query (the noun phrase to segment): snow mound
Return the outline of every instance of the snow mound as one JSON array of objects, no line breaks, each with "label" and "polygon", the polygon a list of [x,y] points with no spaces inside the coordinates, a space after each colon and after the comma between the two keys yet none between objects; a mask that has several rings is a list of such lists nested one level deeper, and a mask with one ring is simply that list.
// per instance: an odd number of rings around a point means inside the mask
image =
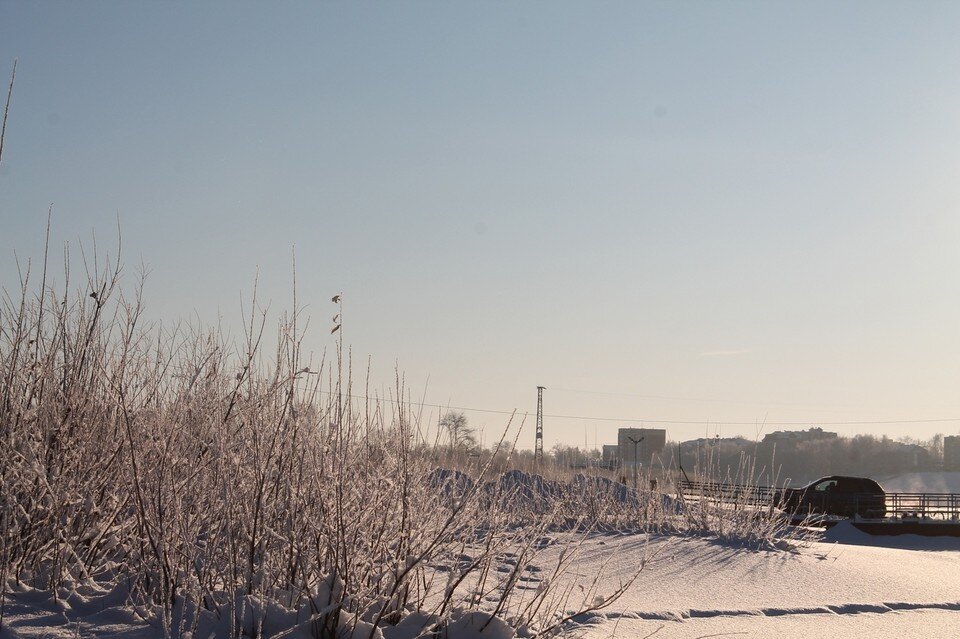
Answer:
[{"label": "snow mound", "polygon": [[[635,506],[641,502],[637,494],[632,488],[604,477],[576,474],[569,483],[546,479],[540,475],[517,470],[512,470],[504,473],[495,480],[488,482],[484,485],[484,493],[493,498],[500,498],[514,505],[519,505],[534,509],[541,509],[558,500],[569,500],[575,502],[612,502],[620,505]],[[671,508],[674,504],[670,503],[664,503],[665,508]]]},{"label": "snow mound", "polygon": [[616,482],[605,477],[576,474],[571,484],[571,492],[579,496],[592,499],[609,499],[620,504],[637,504],[638,500],[635,491],[622,483]]},{"label": "snow mound", "polygon": [[394,626],[384,624],[378,627],[345,611],[335,603],[322,606],[306,605],[298,611],[259,597],[238,594],[231,612],[219,616],[210,610],[200,610],[180,603],[175,606],[171,626],[167,627],[157,618],[145,620],[121,597],[116,596],[125,588],[92,590],[88,587],[85,594],[43,591],[21,585],[13,587],[5,594],[4,624],[0,631],[2,639],[155,639],[229,639],[233,637],[282,637],[286,639],[314,639],[318,634],[333,639],[414,639],[425,637],[448,639],[512,639],[517,633],[506,621],[487,612],[457,609],[447,618],[413,610]]},{"label": "snow mound", "polygon": [[430,487],[437,489],[446,497],[454,499],[462,498],[474,488],[474,481],[470,476],[461,471],[442,468],[437,468],[427,476],[427,482]]},{"label": "snow mound", "polygon": [[501,619],[484,612],[475,611],[466,613],[449,623],[446,630],[446,636],[450,639],[512,639],[515,635],[514,629]]},{"label": "snow mound", "polygon": [[[681,504],[671,496],[650,491],[636,491],[631,487],[603,476],[576,474],[569,483],[547,479],[539,474],[514,469],[505,472],[482,485],[482,492],[489,500],[499,500],[505,505],[542,512],[563,499],[574,504],[614,504],[618,506],[637,507],[651,500],[661,502],[659,508],[669,513],[679,513],[682,509]],[[443,468],[437,468],[426,477],[427,485],[449,499],[460,499],[474,489],[475,483],[471,477],[462,471]]]},{"label": "snow mound", "polygon": [[956,537],[915,535],[916,534],[892,535],[872,535],[858,529],[849,521],[841,521],[829,529],[823,534],[822,541],[831,543],[901,549],[906,550],[925,550],[929,551],[960,550],[960,538]]},{"label": "snow mound", "polygon": [[484,484],[484,492],[492,498],[499,498],[516,506],[523,506],[536,510],[541,509],[554,500],[563,497],[565,492],[565,486],[559,482],[548,480],[540,475],[528,473],[518,470],[512,470],[504,473],[496,480]]}]

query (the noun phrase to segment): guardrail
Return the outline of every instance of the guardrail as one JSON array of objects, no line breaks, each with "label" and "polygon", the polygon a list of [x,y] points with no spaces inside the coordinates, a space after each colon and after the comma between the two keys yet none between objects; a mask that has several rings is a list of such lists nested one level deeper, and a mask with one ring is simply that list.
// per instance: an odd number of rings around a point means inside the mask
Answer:
[{"label": "guardrail", "polygon": [[713,498],[719,498],[740,503],[749,502],[765,503],[778,498],[783,490],[772,487],[755,485],[697,481],[680,480],[678,487],[685,495],[694,496],[702,495]]},{"label": "guardrail", "polygon": [[960,494],[944,493],[886,493],[885,498],[887,516],[897,516],[903,518],[911,517],[945,519],[960,519]]},{"label": "guardrail", "polygon": [[[851,493],[835,494],[807,491],[805,504],[811,511],[850,516],[857,514],[871,518],[930,519],[960,522],[960,494],[948,493],[920,493],[890,492],[883,495],[864,493]],[[803,494],[803,489],[703,481],[679,480],[677,487],[686,497],[714,499],[724,503],[761,506],[780,505],[791,495]]]}]

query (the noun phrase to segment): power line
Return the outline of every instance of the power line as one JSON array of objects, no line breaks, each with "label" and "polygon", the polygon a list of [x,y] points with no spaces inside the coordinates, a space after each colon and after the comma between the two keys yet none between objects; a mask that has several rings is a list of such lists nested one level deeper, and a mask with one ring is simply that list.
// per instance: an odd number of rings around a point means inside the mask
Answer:
[{"label": "power line", "polygon": [[[855,425],[887,425],[960,422],[960,417],[923,419],[850,420],[846,421],[829,421],[817,420],[795,421],[770,421],[764,420],[748,421],[729,421],[717,419],[705,420],[672,420],[637,417],[633,418],[568,415],[544,414],[544,418],[590,421],[676,425],[712,425],[753,426],[761,425],[776,426],[809,426],[813,425],[832,426]],[[343,395],[352,399],[385,401],[413,406],[503,415],[530,414],[516,410],[502,410],[434,404],[409,400],[400,400],[359,395]],[[324,394],[331,394],[327,391],[318,391]]]},{"label": "power line", "polygon": [[911,419],[903,420],[873,420],[851,421],[827,421],[817,420],[777,422],[775,421],[759,420],[748,422],[741,421],[711,420],[671,420],[640,418],[622,418],[555,415],[545,415],[545,417],[556,419],[573,419],[591,421],[639,422],[655,424],[694,425],[735,425],[754,426],[758,425],[791,426],[826,425],[834,426],[845,425],[917,424],[922,423],[935,423],[960,422],[960,418]]},{"label": "power line", "polygon": [[557,387],[550,387],[557,391],[581,394],[632,397],[640,399],[648,399],[681,402],[710,403],[720,403],[738,405],[779,406],[817,410],[832,410],[836,408],[818,408],[803,404],[788,402],[759,401],[711,398],[682,397],[665,395],[655,395],[625,392],[573,389]]}]

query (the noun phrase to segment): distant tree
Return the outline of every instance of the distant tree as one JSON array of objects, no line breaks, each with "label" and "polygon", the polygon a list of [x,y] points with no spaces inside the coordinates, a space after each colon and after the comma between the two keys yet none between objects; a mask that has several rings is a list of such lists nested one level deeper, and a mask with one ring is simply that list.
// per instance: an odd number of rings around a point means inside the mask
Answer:
[{"label": "distant tree", "polygon": [[943,434],[937,433],[927,442],[927,447],[930,451],[934,461],[937,464],[942,463],[943,459],[943,441],[944,437]]},{"label": "distant tree", "polygon": [[599,450],[585,450],[575,446],[570,446],[558,443],[553,446],[550,452],[551,457],[555,463],[565,466],[576,467],[583,467],[588,466],[593,462],[598,462],[601,458],[601,454]]},{"label": "distant tree", "polygon": [[793,441],[788,440],[752,442],[739,438],[722,439],[717,441],[695,440],[681,443],[679,449],[683,467],[688,474],[692,470],[712,473],[719,478],[738,469],[744,461],[750,458],[755,481],[759,483],[781,483],[789,480],[793,485],[802,484],[826,475],[849,475],[881,478],[887,475],[938,469],[942,461],[942,437],[935,437],[927,441],[905,438],[895,440],[888,437],[861,434],[850,437],[836,437]]},{"label": "distant tree", "polygon": [[469,426],[465,414],[461,412],[450,411],[443,415],[440,421],[440,428],[446,432],[448,437],[449,443],[452,449],[461,450],[471,450],[477,447],[477,438],[475,430]]}]

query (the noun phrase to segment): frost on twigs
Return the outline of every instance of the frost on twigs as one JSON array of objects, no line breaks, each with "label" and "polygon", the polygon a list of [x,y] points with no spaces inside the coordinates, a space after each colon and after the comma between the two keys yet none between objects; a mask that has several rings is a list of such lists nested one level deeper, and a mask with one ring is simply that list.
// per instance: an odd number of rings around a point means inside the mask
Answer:
[{"label": "frost on twigs", "polygon": [[[485,453],[430,444],[419,408],[409,403],[355,399],[349,357],[329,359],[304,353],[302,328],[307,322],[296,312],[281,316],[274,328],[254,296],[238,341],[205,326],[144,324],[142,292],[120,293],[120,266],[92,267],[79,291],[35,288],[30,277],[0,304],[0,556],[4,581],[53,593],[85,583],[124,588],[124,604],[168,637],[243,637],[308,636],[323,639],[404,639],[417,626],[417,637],[511,637],[510,627],[531,635],[557,629],[557,611],[594,606],[600,582],[582,594],[556,588],[584,536],[607,527],[666,531],[678,521],[698,521],[690,512],[680,515],[666,495],[586,476],[562,481],[512,469],[509,441]],[[538,558],[562,546],[549,562]],[[392,396],[407,395],[401,381]]]}]

